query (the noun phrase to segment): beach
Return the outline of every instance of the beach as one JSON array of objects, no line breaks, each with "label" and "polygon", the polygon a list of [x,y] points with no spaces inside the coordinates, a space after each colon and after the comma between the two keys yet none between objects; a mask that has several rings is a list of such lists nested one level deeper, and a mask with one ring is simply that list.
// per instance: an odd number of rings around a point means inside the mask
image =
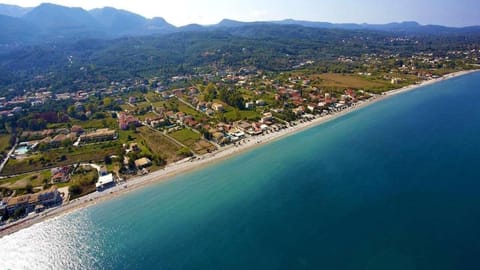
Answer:
[{"label": "beach", "polygon": [[474,71],[463,71],[449,74],[437,79],[428,80],[422,83],[389,91],[382,95],[375,96],[367,101],[360,102],[337,113],[331,114],[298,124],[279,131],[244,139],[241,144],[231,145],[223,147],[212,153],[201,156],[194,159],[188,158],[168,165],[163,169],[141,176],[134,178],[105,191],[101,192],[96,192],[75,200],[69,202],[59,207],[47,210],[39,214],[33,214],[15,224],[7,224],[0,232],[0,237],[14,232],[50,218],[56,217],[110,199],[151,184],[169,180],[178,175],[200,169],[231,157],[259,146],[299,132],[306,129],[319,125],[388,98],[403,93],[417,89],[421,87],[445,80],[474,72]]}]

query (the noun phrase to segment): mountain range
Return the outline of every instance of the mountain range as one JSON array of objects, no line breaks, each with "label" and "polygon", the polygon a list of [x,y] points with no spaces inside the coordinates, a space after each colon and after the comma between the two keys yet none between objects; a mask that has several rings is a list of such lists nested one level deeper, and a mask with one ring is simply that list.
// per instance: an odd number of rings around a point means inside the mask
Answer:
[{"label": "mountain range", "polygon": [[382,24],[337,24],[325,22],[317,22],[294,20],[290,19],[279,21],[253,22],[243,22],[226,19],[215,25],[201,25],[195,24],[179,27],[173,26],[162,18],[149,19],[128,11],[107,7],[99,9],[87,10],[45,3],[33,8],[26,8],[10,5],[0,4],[0,45],[8,45],[46,43],[56,41],[74,41],[89,38],[108,39],[126,36],[137,36],[155,34],[161,34],[185,31],[203,31],[211,29],[230,29],[250,25],[266,25],[270,24],[291,25],[298,25],[306,27],[332,29],[383,31],[410,34],[449,34],[456,33],[463,34],[480,31],[480,26],[458,28],[435,25],[421,25],[415,22],[409,22]]}]

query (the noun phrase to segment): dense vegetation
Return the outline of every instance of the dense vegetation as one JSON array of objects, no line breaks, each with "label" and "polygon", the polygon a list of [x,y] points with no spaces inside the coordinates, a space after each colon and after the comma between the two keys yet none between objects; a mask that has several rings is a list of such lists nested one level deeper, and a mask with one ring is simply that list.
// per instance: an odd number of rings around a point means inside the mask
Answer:
[{"label": "dense vegetation", "polygon": [[414,52],[426,52],[441,56],[452,50],[478,49],[480,42],[480,32],[467,35],[456,34],[438,35],[418,35],[398,40],[398,35],[386,32],[359,30],[319,29],[293,25],[255,24],[239,27],[180,32],[171,34],[142,37],[130,37],[113,40],[85,40],[72,43],[57,43],[23,47],[15,50],[7,50],[0,54],[0,89],[3,95],[12,95],[26,89],[46,87],[54,91],[73,91],[82,89],[106,87],[112,81],[119,81],[129,79],[142,79],[154,76],[164,79],[179,75],[207,73],[231,69],[237,70],[244,66],[273,71],[289,70],[308,60],[315,61],[322,71],[347,72],[352,70],[352,64],[338,64],[337,57],[359,57],[364,54],[377,54],[410,55]]}]

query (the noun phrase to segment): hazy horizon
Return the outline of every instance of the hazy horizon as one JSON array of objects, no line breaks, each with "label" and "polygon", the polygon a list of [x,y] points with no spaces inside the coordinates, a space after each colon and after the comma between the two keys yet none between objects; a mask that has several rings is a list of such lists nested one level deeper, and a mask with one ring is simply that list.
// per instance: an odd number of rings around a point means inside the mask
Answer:
[{"label": "hazy horizon", "polygon": [[155,2],[140,0],[134,2],[126,1],[102,0],[93,1],[55,0],[48,1],[26,0],[8,0],[0,2],[4,4],[15,5],[23,7],[35,7],[43,3],[49,3],[72,7],[80,7],[87,10],[105,7],[110,7],[126,10],[148,18],[161,17],[177,27],[194,23],[205,25],[218,23],[223,19],[229,19],[248,22],[255,21],[264,21],[290,19],[339,23],[357,23],[380,24],[396,22],[415,21],[423,25],[432,24],[457,27],[480,25],[480,11],[475,0],[467,0],[453,1],[441,0],[435,1],[431,0],[423,1],[406,0],[401,2],[391,2],[372,0],[368,0],[360,2],[345,0],[334,1],[330,0],[324,1],[320,4],[308,0],[284,1],[280,4],[272,0],[248,0],[240,2],[226,2],[218,0],[213,0],[198,2],[191,0],[179,0],[171,2]]}]

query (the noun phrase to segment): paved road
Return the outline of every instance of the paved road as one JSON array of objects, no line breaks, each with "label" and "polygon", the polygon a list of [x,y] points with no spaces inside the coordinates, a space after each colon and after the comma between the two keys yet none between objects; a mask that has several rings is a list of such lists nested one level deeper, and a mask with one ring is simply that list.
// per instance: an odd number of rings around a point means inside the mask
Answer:
[{"label": "paved road", "polygon": [[8,161],[10,157],[14,152],[18,144],[18,139],[16,139],[15,142],[14,146],[12,148],[8,153],[6,157],[2,163],[0,165],[0,173],[1,173],[4,167]]}]

